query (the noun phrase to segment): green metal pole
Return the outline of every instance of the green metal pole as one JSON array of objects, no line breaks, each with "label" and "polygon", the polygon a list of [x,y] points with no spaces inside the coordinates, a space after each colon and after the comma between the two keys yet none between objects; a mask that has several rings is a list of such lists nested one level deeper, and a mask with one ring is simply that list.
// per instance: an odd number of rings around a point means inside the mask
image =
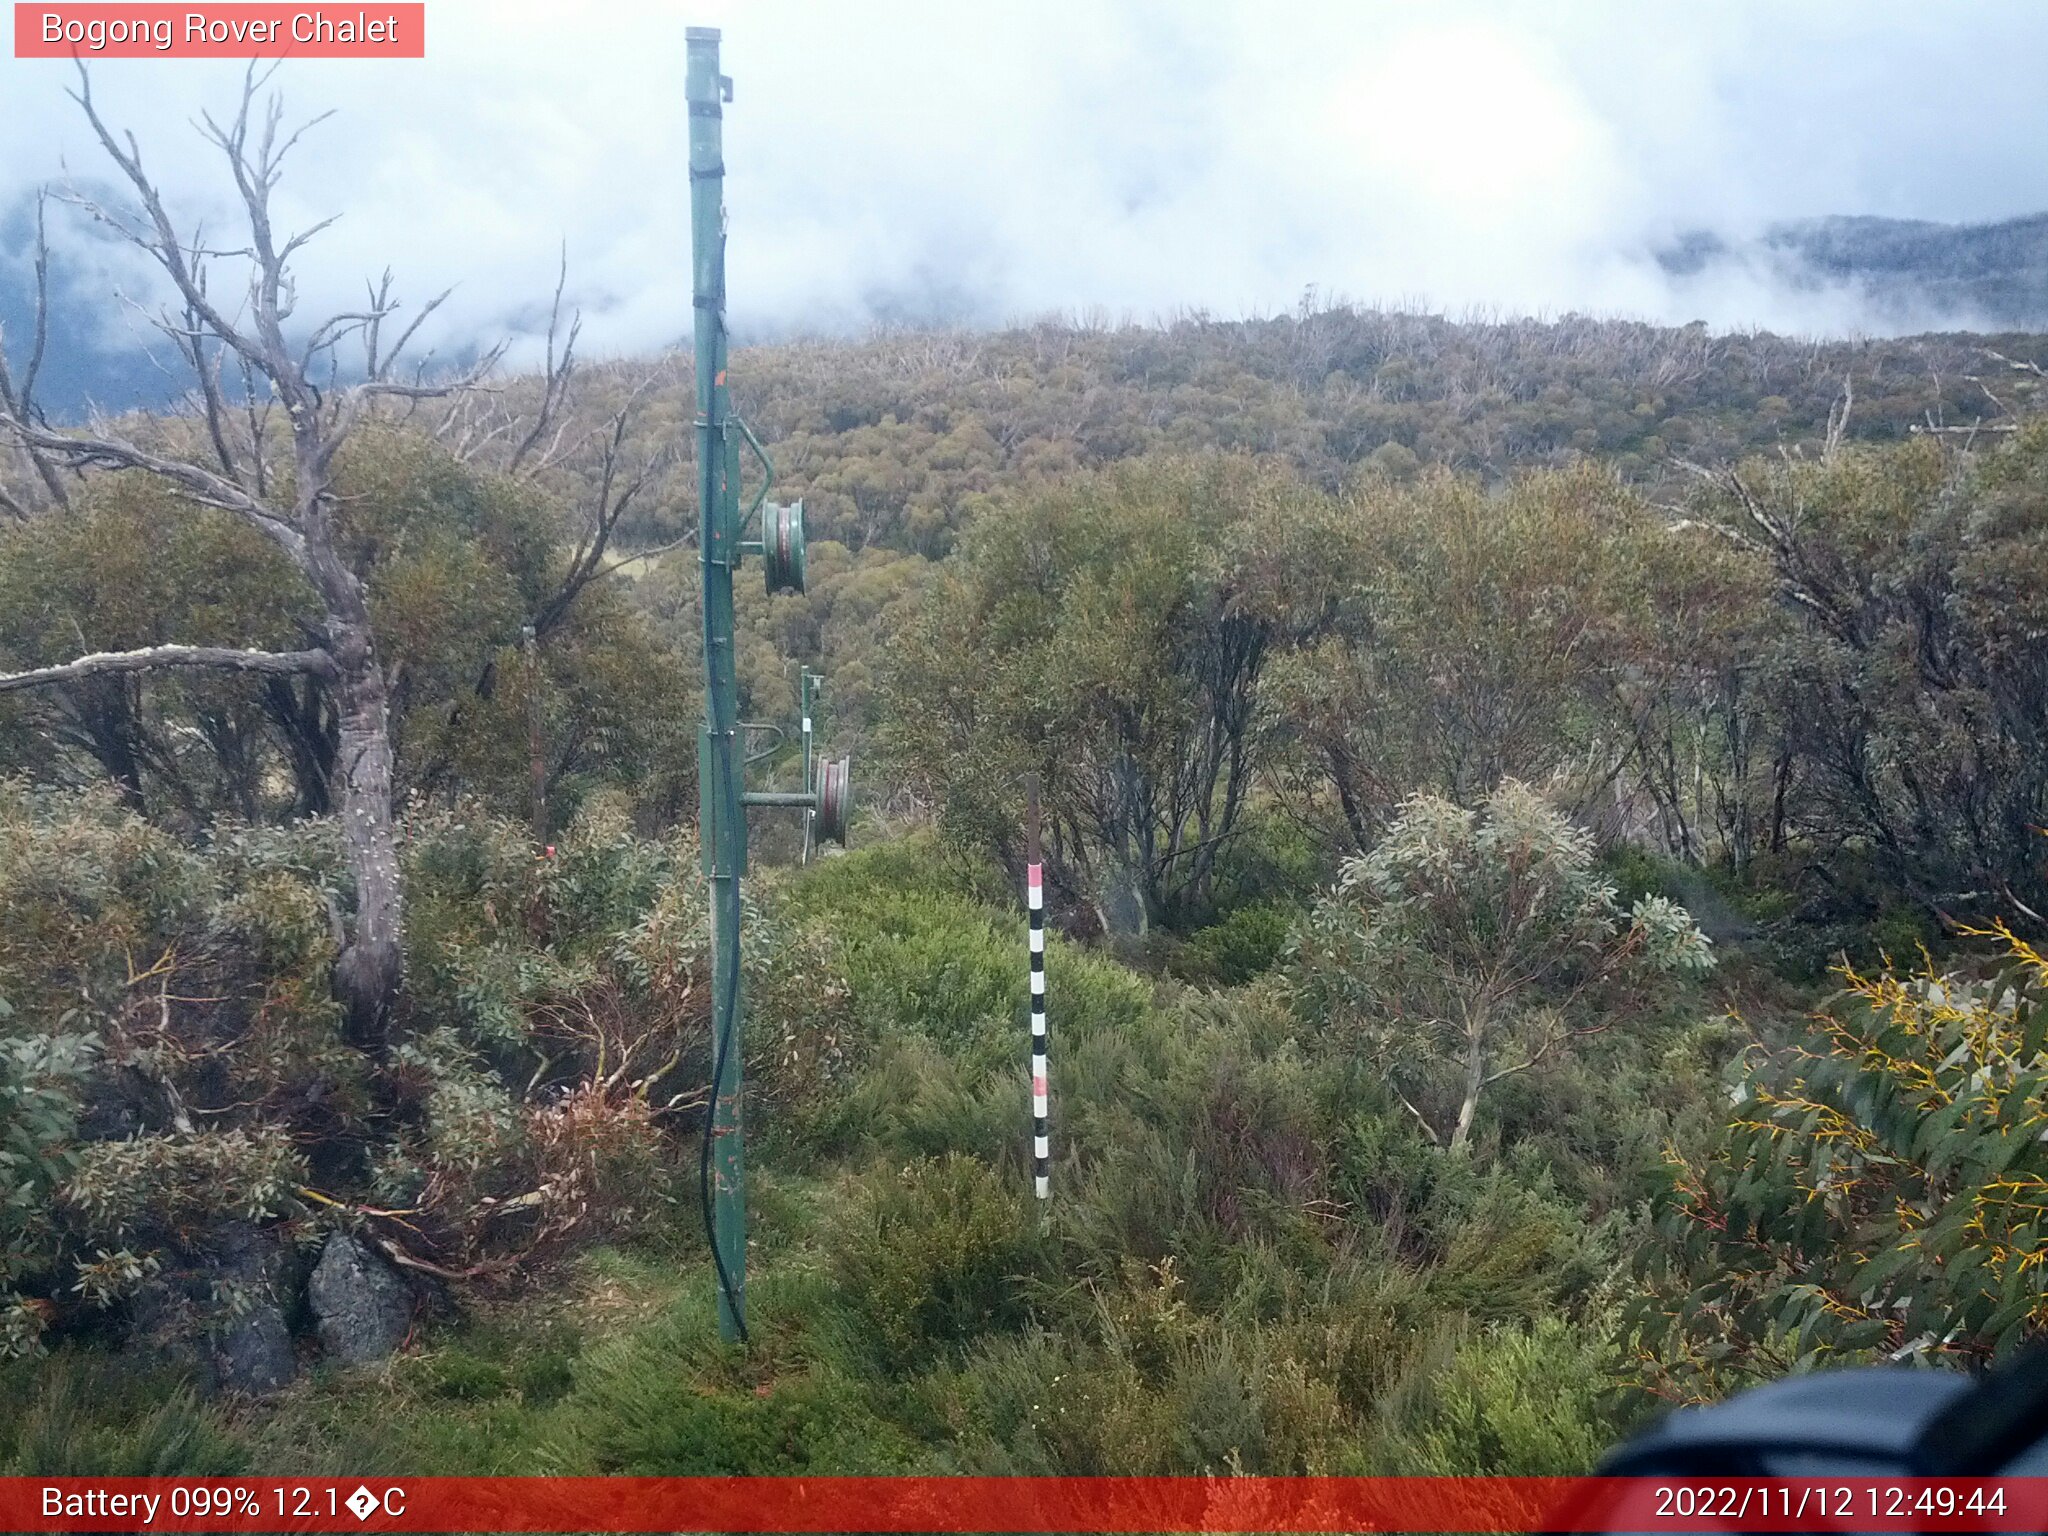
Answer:
[{"label": "green metal pole", "polygon": [[730,97],[730,83],[719,74],[719,31],[692,27],[686,33],[693,257],[697,461],[699,476],[705,711],[700,747],[700,825],[711,900],[713,1043],[712,1122],[703,1171],[711,1220],[720,1330],[726,1340],[744,1339],[745,1219],[743,1154],[740,941],[740,879],[745,863],[745,829],[738,734],[733,573],[739,557],[737,437],[729,428],[725,310],[722,102]]}]

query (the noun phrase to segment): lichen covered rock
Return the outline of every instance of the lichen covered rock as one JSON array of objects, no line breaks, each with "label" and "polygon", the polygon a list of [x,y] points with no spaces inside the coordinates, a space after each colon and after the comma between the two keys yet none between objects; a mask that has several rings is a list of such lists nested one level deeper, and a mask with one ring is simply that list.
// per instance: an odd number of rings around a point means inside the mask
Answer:
[{"label": "lichen covered rock", "polygon": [[348,1234],[337,1231],[329,1235],[309,1281],[308,1298],[320,1342],[328,1354],[350,1364],[370,1363],[390,1355],[404,1339],[411,1324],[412,1298],[407,1284],[370,1250]]}]

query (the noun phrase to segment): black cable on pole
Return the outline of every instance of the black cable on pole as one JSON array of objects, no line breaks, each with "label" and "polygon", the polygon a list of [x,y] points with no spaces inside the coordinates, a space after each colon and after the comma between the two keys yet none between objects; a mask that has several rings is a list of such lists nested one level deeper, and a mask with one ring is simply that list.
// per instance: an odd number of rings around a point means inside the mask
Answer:
[{"label": "black cable on pole", "polygon": [[[737,934],[730,936],[734,947],[732,985],[726,989],[724,1001],[725,1017],[715,1030],[710,1103],[706,1106],[700,1150],[700,1204],[705,1233],[713,1260],[716,1276],[742,1345],[748,1342],[748,1330],[738,1295],[719,1248],[712,1191],[711,1162],[715,1135],[717,1098],[721,1088],[730,1039],[739,980]],[[728,941],[721,936],[721,948]],[[714,966],[720,957],[714,956]]]}]

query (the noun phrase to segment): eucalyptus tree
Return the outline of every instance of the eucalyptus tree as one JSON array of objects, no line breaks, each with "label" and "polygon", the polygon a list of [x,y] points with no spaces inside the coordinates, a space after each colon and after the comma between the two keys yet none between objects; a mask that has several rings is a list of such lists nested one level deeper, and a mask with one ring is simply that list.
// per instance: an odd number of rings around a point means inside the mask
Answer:
[{"label": "eucalyptus tree", "polygon": [[1713,968],[1712,946],[1685,910],[1660,897],[1644,897],[1625,909],[1595,865],[1593,840],[1525,785],[1508,779],[1470,808],[1424,792],[1410,796],[1371,852],[1345,861],[1337,884],[1318,902],[1291,943],[1303,1002],[1330,1028],[1353,1041],[1432,1144],[1454,1150],[1468,1145],[1483,1095],[1496,1083],[1559,1059],[1639,1010],[1650,999],[1637,989]]},{"label": "eucalyptus tree", "polygon": [[1046,786],[1048,875],[1058,895],[1095,908],[1107,927],[1188,926],[1210,908],[1220,856],[1242,829],[1273,730],[1259,682],[1306,606],[1293,589],[1299,573],[1286,535],[1316,498],[1290,476],[1248,458],[1142,460],[1024,497],[979,520],[885,663],[889,745],[915,791],[938,806],[950,830],[1013,858],[1017,776],[1035,769]]}]

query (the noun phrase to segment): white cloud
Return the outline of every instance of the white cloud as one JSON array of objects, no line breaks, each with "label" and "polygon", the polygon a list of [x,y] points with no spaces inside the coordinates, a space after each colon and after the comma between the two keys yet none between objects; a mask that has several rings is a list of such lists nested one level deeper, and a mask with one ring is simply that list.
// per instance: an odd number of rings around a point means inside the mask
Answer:
[{"label": "white cloud", "polygon": [[[1288,309],[1306,286],[1358,299],[1554,313],[1571,309],[1796,329],[1843,329],[1867,323],[1853,294],[1787,293],[1766,270],[1675,284],[1647,253],[1689,226],[1748,232],[1773,219],[1838,212],[1985,220],[2048,208],[2048,166],[2037,153],[2048,110],[2033,78],[2048,38],[2048,8],[2007,0],[1956,10],[1901,3],[1478,3],[1174,3],[719,0],[591,5],[430,0],[424,62],[297,61],[280,78],[295,108],[338,112],[307,141],[283,194],[292,221],[345,214],[306,259],[307,304],[342,301],[388,262],[415,298],[458,282],[443,336],[451,345],[493,336],[532,317],[566,239],[592,350],[641,352],[685,332],[689,314],[682,57],[686,22],[721,25],[738,95],[726,118],[735,314],[757,325],[858,326],[881,304],[931,300],[982,320],[1094,308],[1147,318],[1194,306],[1225,314]],[[94,78],[110,119],[135,129],[177,203],[224,225],[226,185],[189,121],[232,100],[239,65],[179,60],[103,63]],[[0,59],[0,208],[60,166],[101,174],[59,62]]]}]

